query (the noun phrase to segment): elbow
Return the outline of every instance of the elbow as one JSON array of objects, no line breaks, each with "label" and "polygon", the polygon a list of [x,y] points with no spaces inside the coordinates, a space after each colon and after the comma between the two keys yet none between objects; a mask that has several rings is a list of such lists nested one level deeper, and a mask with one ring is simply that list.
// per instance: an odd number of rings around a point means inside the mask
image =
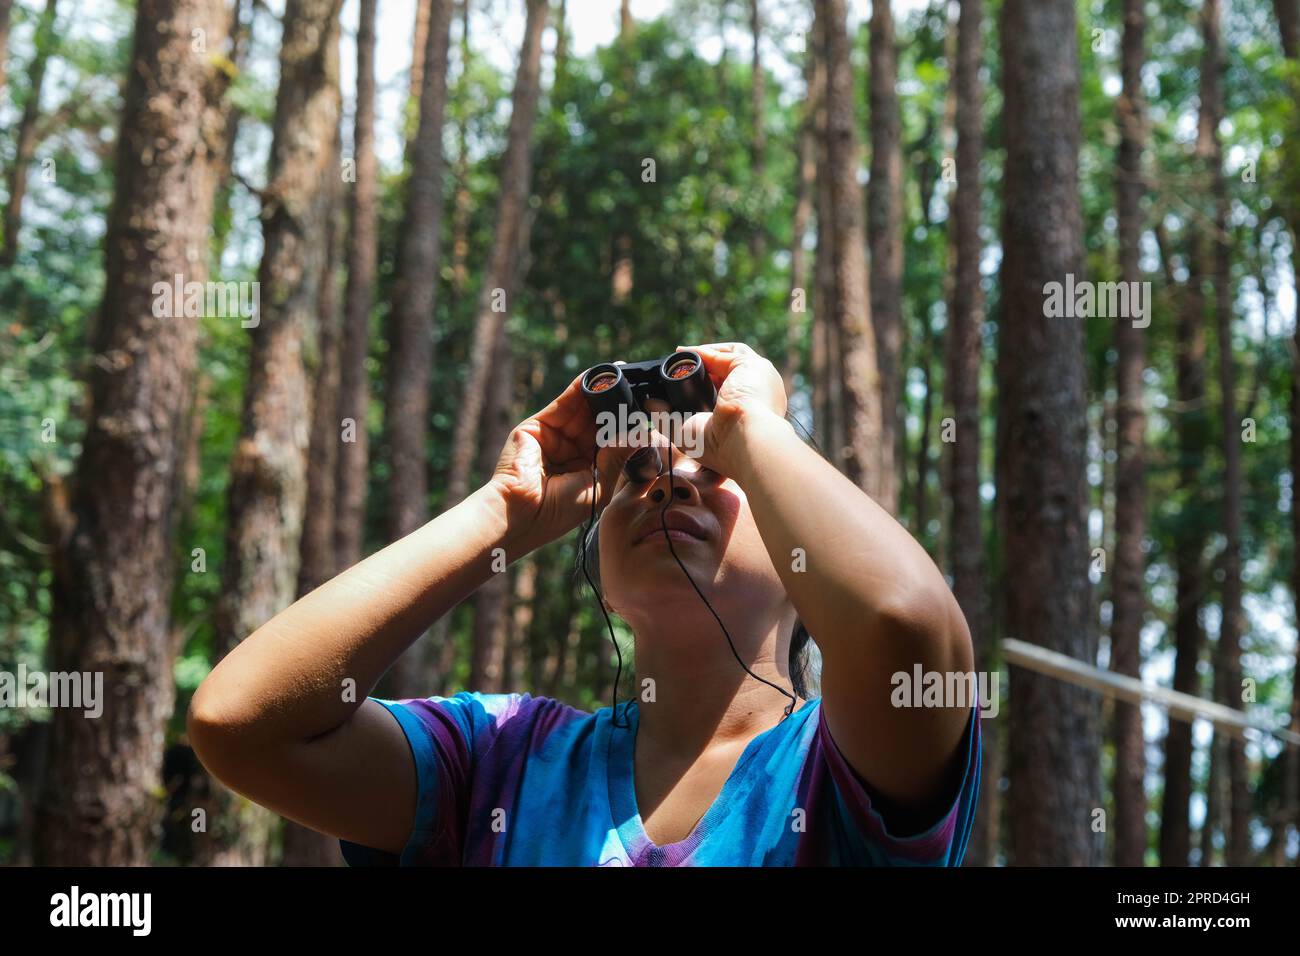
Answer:
[{"label": "elbow", "polygon": [[190,702],[186,717],[186,731],[190,745],[201,764],[215,777],[229,784],[228,774],[240,735],[237,715],[229,705],[229,696],[213,680],[213,675],[209,675],[200,685]]}]

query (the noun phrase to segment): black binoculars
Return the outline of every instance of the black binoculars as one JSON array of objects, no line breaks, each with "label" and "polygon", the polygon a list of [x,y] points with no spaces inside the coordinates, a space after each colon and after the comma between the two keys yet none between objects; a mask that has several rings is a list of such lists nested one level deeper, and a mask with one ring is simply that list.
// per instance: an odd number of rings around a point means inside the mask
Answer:
[{"label": "black binoculars", "polygon": [[[582,389],[594,417],[599,425],[603,416],[612,416],[620,435],[635,413],[651,416],[655,410],[649,404],[656,401],[666,404],[670,411],[685,414],[712,410],[716,401],[716,390],[699,355],[692,351],[678,351],[663,359],[624,364],[604,363],[588,369],[581,379]],[[657,447],[650,445],[637,450],[623,466],[632,481],[649,481],[662,472],[662,464]]]}]

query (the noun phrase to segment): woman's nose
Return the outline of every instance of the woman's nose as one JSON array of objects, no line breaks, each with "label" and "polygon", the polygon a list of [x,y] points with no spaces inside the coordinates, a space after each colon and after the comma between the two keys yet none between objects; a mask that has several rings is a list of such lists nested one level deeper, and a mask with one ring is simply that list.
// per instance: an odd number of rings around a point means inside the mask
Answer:
[{"label": "woman's nose", "polygon": [[657,504],[663,504],[671,493],[675,501],[699,504],[701,500],[699,492],[689,473],[674,468],[671,473],[666,470],[655,479],[647,491],[647,496]]}]

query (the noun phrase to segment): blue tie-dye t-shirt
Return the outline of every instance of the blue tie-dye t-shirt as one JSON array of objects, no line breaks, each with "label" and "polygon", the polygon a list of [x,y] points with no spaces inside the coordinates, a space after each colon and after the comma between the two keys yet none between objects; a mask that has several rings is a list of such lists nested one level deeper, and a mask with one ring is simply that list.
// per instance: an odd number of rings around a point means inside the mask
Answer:
[{"label": "blue tie-dye t-shirt", "polygon": [[344,857],[350,865],[740,866],[839,865],[959,865],[965,851],[975,811],[980,779],[980,721],[975,707],[961,744],[962,778],[951,805],[926,831],[904,836],[891,833],[872,802],[868,786],[844,759],[821,718],[821,697],[809,700],[789,717],[750,740],[713,804],[684,840],[660,847],[651,842],[643,828],[633,785],[634,736],[639,719],[636,702],[618,705],[631,727],[614,727],[608,706],[590,714],[545,696],[461,692],[452,697],[379,702],[397,718],[412,749],[419,779],[415,826],[399,856],[341,840]]}]

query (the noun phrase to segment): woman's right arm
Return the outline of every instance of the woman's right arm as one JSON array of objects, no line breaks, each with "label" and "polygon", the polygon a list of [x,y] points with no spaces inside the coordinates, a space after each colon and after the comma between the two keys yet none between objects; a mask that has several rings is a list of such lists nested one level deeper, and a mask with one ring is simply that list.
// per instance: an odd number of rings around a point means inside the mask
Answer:
[{"label": "woman's right arm", "polygon": [[416,770],[402,728],[383,707],[365,698],[385,672],[420,634],[492,575],[493,549],[505,548],[507,562],[519,556],[509,540],[506,503],[495,485],[488,484],[429,523],[340,574],[293,604],[236,646],[201,684],[191,703],[188,720],[189,739],[204,766],[231,789],[302,824],[371,847],[399,853],[411,831],[416,800]]},{"label": "woman's right arm", "polygon": [[[416,767],[403,731],[391,713],[367,697],[383,674],[421,633],[487,580],[494,571],[576,527],[591,508],[591,460],[596,451],[594,426],[576,379],[560,397],[513,430],[491,480],[467,498],[417,530],[333,578],[274,617],[232,650],[202,682],[191,703],[188,718],[189,739],[204,766],[231,789],[305,826],[371,847],[399,854],[413,829],[417,794]],[[598,496],[606,498],[628,453],[624,448],[600,450]],[[505,563],[493,560],[503,548]]]}]

